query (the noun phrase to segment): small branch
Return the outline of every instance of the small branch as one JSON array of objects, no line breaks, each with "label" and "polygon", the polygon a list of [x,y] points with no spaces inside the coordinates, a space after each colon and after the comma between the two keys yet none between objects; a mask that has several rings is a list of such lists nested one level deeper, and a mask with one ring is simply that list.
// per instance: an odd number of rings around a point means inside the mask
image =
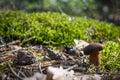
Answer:
[{"label": "small branch", "polygon": [[18,75],[13,69],[9,63],[7,63],[10,70],[15,76],[21,80],[23,80],[23,78]]},{"label": "small branch", "polygon": [[20,40],[15,40],[17,41],[14,41],[7,43],[0,45],[0,48],[4,47],[15,44],[20,43]]},{"label": "small branch", "polygon": [[65,70],[70,70],[76,67],[78,67],[78,65],[74,65],[70,67]]},{"label": "small branch", "polygon": [[38,69],[41,74],[42,72],[41,65],[42,64],[38,62]]},{"label": "small branch", "polygon": [[27,77],[22,71],[22,67],[20,67],[20,69],[18,73],[19,74],[17,75],[22,74],[23,77]]}]

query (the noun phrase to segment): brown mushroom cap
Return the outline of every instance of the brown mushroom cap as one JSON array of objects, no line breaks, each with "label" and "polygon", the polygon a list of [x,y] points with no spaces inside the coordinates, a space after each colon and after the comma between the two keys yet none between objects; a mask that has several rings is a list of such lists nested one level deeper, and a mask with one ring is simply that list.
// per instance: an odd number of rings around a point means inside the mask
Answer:
[{"label": "brown mushroom cap", "polygon": [[88,55],[96,51],[100,51],[104,49],[103,48],[102,44],[96,43],[91,43],[83,49],[85,55]]}]

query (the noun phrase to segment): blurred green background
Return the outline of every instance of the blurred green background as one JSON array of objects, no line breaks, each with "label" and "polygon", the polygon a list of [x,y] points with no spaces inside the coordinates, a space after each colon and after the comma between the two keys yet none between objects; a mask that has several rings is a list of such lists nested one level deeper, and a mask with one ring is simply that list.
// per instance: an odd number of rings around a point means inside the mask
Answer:
[{"label": "blurred green background", "polygon": [[73,16],[84,16],[89,17],[91,18],[100,20],[114,23],[117,25],[120,25],[120,0],[0,0],[0,10],[19,10],[24,11],[29,13],[34,12],[46,12],[50,11],[55,12],[59,12],[67,14]]}]

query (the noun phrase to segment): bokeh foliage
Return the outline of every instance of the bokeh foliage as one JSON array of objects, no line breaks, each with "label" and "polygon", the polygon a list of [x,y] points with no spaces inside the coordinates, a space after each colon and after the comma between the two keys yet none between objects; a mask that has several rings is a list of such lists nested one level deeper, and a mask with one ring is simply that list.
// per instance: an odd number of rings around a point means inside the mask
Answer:
[{"label": "bokeh foliage", "polygon": [[120,1],[118,0],[0,0],[0,10],[19,10],[31,13],[32,12],[49,12],[47,11],[54,12],[59,12],[74,16],[86,16],[91,18],[114,23],[118,25],[120,25],[120,19],[119,15],[120,5]]}]

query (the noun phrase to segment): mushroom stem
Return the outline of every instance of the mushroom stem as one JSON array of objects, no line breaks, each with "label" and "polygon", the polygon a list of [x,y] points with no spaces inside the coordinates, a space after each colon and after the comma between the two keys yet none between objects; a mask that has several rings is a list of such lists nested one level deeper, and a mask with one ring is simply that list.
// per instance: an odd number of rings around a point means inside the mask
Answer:
[{"label": "mushroom stem", "polygon": [[99,66],[101,63],[101,59],[100,55],[98,51],[93,51],[95,52],[91,53],[89,59],[90,57],[90,63],[96,65],[94,66]]}]

